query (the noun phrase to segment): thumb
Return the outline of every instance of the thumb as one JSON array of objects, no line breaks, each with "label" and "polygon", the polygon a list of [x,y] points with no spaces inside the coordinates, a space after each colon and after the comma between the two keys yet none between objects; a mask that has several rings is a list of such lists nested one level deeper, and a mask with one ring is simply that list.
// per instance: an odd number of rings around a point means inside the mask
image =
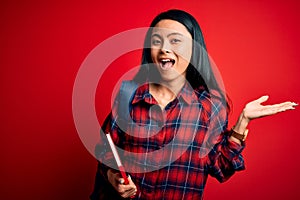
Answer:
[{"label": "thumb", "polygon": [[268,100],[269,98],[269,96],[267,95],[265,95],[256,100],[258,103],[262,103]]},{"label": "thumb", "polygon": [[121,184],[124,184],[125,182],[126,181],[122,178],[119,178],[118,182]]},{"label": "thumb", "polygon": [[[120,184],[124,184],[125,182],[124,178],[120,175],[122,174],[119,174],[118,181]],[[128,181],[131,181],[131,178],[129,174],[127,178],[128,178]],[[128,183],[127,182],[127,184],[128,184]]]},{"label": "thumb", "polygon": [[124,177],[123,179],[120,174],[117,178],[118,183],[123,184],[125,183]]}]

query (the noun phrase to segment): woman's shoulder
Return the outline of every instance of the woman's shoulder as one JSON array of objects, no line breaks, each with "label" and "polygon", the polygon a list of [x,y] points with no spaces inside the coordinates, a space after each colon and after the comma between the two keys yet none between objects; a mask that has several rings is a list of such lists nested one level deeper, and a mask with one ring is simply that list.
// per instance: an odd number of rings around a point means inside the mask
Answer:
[{"label": "woman's shoulder", "polygon": [[202,86],[198,88],[194,90],[194,91],[196,95],[200,101],[203,100],[215,100],[220,101],[222,100],[224,95],[219,91],[215,89],[206,89],[206,88]]},{"label": "woman's shoulder", "polygon": [[199,104],[206,110],[208,111],[211,110],[217,110],[221,109],[226,108],[227,103],[226,102],[226,98],[225,100],[224,95],[222,95],[220,91],[213,89],[208,90],[203,87],[201,87],[197,89],[196,88],[195,93],[198,99]]}]

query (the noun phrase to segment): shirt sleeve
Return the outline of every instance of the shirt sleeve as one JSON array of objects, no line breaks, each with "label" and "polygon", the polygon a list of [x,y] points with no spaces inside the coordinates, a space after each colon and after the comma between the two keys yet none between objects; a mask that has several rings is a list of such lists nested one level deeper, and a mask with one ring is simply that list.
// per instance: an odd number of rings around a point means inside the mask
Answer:
[{"label": "shirt sleeve", "polygon": [[117,97],[115,101],[112,109],[108,116],[106,118],[104,122],[101,127],[100,134],[100,139],[96,146],[95,150],[95,154],[98,161],[98,166],[97,173],[101,174],[106,180],[107,178],[107,171],[110,169],[118,169],[116,162],[112,153],[112,151],[107,140],[106,134],[110,134],[113,141],[116,146],[121,147],[121,138],[122,134],[120,129],[118,127],[118,123],[117,121],[118,117],[117,110],[119,102]]},{"label": "shirt sleeve", "polygon": [[209,152],[207,160],[208,171],[211,176],[216,178],[219,182],[223,182],[227,180],[237,171],[243,170],[245,169],[243,155],[242,157],[241,153],[245,146],[244,141],[241,145],[229,140],[229,130],[227,129],[228,123],[227,112],[226,108],[222,102],[214,101],[211,106],[210,121],[210,131],[208,141],[213,146],[211,151]]}]

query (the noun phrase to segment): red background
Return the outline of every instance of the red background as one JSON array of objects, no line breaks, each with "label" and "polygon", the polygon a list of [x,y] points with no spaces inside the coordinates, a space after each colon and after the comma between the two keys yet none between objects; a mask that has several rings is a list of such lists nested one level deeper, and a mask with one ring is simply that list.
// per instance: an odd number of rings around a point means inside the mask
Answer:
[{"label": "red background", "polygon": [[[299,72],[300,18],[300,2],[291,0],[279,1],[198,1],[161,1],[153,0],[125,1],[56,1],[43,2],[37,1],[1,1],[0,10],[0,82],[1,101],[0,180],[0,199],[87,199],[92,189],[96,165],[95,159],[87,151],[78,136],[72,117],[72,94],[73,84],[81,64],[90,51],[101,42],[113,35],[132,28],[148,26],[153,17],[162,11],[172,8],[184,9],[196,17],[203,29],[209,52],[221,71],[226,88],[234,104],[233,114],[229,117],[231,126],[246,102],[265,94],[270,95],[270,104],[288,100],[300,102]],[[205,199],[300,199],[299,181],[300,177],[299,136],[299,109],[256,120],[250,124],[250,133],[244,153],[247,170],[234,175],[228,182],[221,184],[210,177],[205,192]],[[106,72],[106,76],[101,80],[98,88],[104,95],[97,93],[96,102],[99,120],[102,121],[109,110],[109,98],[105,95],[111,92],[113,84],[124,71],[138,64],[140,52],[136,51],[115,61]]]}]

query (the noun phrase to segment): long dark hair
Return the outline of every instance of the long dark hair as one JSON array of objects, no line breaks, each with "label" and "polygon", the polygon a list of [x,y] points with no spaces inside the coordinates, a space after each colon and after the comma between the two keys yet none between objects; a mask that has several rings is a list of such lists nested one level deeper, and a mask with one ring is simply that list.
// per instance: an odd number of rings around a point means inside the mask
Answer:
[{"label": "long dark hair", "polygon": [[199,87],[204,87],[207,92],[212,89],[218,92],[221,97],[226,103],[227,111],[230,112],[230,100],[227,96],[225,92],[220,87],[216,79],[210,63],[203,35],[200,27],[198,23],[194,17],[185,11],[173,9],[161,13],[154,18],[146,35],[144,43],[144,48],[142,54],[142,59],[141,63],[142,65],[138,72],[134,78],[137,83],[142,83],[149,79],[154,70],[148,65],[153,63],[151,56],[151,51],[150,46],[152,30],[155,25],[162,20],[167,19],[173,20],[178,22],[184,25],[191,35],[193,40],[193,46],[192,55],[189,66],[187,67],[186,74],[186,78],[189,83],[193,89],[199,89]]}]

